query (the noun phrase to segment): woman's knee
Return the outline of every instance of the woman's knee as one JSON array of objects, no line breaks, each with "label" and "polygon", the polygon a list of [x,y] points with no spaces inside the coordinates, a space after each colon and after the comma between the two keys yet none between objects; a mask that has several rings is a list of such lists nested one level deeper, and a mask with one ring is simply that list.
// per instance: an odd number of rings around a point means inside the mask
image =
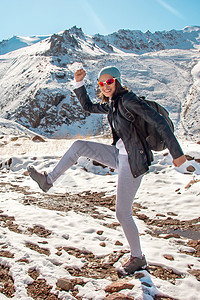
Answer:
[{"label": "woman's knee", "polygon": [[85,141],[83,140],[77,140],[73,142],[72,147],[77,148],[79,148],[83,145]]},{"label": "woman's knee", "polygon": [[118,208],[117,210],[116,208],[116,217],[117,219],[120,223],[121,224],[128,221],[131,217],[132,219],[132,211],[130,212],[131,211],[127,211],[123,209],[123,210]]},{"label": "woman's knee", "polygon": [[73,148],[73,152],[79,154],[80,156],[82,152],[85,147],[86,143],[86,141],[82,140],[77,140],[75,141],[74,141],[71,147],[72,150]]}]

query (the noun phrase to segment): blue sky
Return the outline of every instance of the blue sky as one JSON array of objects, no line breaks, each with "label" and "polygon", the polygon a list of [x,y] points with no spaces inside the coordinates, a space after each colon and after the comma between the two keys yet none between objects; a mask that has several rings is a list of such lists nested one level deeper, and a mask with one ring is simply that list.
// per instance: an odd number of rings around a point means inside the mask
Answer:
[{"label": "blue sky", "polygon": [[148,30],[152,32],[163,30],[182,29],[187,26],[200,26],[200,0],[106,0],[22,0],[0,0],[0,9],[1,13],[0,24],[0,41],[7,39],[14,35],[24,36],[43,35],[47,35],[68,29],[75,25],[82,28],[85,34],[91,34],[99,33],[105,35],[116,31],[122,29],[140,30],[144,32]]}]

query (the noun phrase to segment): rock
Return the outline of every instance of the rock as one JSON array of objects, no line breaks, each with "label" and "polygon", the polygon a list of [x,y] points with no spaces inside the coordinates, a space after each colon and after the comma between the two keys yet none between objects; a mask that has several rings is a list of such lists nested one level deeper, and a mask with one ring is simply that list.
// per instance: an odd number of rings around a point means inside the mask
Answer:
[{"label": "rock", "polygon": [[194,157],[193,157],[189,155],[185,155],[187,160],[189,161],[194,160]]},{"label": "rock", "polygon": [[149,218],[144,214],[138,214],[137,217],[142,220],[145,220]]},{"label": "rock", "polygon": [[13,141],[17,141],[18,139],[18,137],[13,137],[9,140]]},{"label": "rock", "polygon": [[191,247],[196,247],[199,243],[200,245],[200,242],[195,240],[191,240],[186,244]]},{"label": "rock", "polygon": [[13,161],[12,158],[9,158],[8,161],[5,162],[5,166],[8,166],[10,168],[11,165]]},{"label": "rock", "polygon": [[69,240],[69,234],[63,234],[62,237],[67,240]]},{"label": "rock", "polygon": [[167,212],[167,215],[174,216],[179,216],[175,213],[171,212]]},{"label": "rock", "polygon": [[98,162],[94,160],[92,162],[94,166],[101,166],[102,168],[106,168],[107,166]]},{"label": "rock", "polygon": [[165,254],[163,256],[165,259],[173,261],[174,259],[175,258],[171,255]]},{"label": "rock", "polygon": [[62,290],[68,291],[72,289],[73,289],[74,285],[73,281],[69,279],[64,278],[60,278],[60,280],[59,278],[56,284],[57,286],[58,287]]},{"label": "rock", "polygon": [[166,215],[159,213],[155,215],[157,216],[155,217],[166,217]]},{"label": "rock", "polygon": [[83,279],[79,278],[74,278],[73,280],[73,284],[76,285],[84,285],[85,283]]},{"label": "rock", "polygon": [[111,211],[115,211],[115,206],[111,206],[110,209]]},{"label": "rock", "polygon": [[164,239],[175,238],[180,238],[180,235],[179,235],[175,233],[171,234],[169,234],[163,237]]},{"label": "rock", "polygon": [[189,172],[194,172],[195,171],[195,167],[194,167],[191,165],[190,165],[185,169]]},{"label": "rock", "polygon": [[134,284],[129,283],[123,280],[119,281],[113,283],[109,285],[105,288],[105,291],[111,293],[117,292],[124,289],[132,289],[134,286]]},{"label": "rock", "polygon": [[32,141],[36,141],[45,142],[45,141],[41,136],[37,135],[35,135],[32,139]]},{"label": "rock", "polygon": [[123,243],[117,240],[115,243],[115,245],[122,246],[123,246]]},{"label": "rock", "polygon": [[105,300],[134,300],[134,298],[130,296],[125,295],[121,293],[114,293],[105,297]]},{"label": "rock", "polygon": [[102,235],[104,233],[102,232],[104,231],[101,230],[97,231],[98,236],[99,235]]},{"label": "rock", "polygon": [[114,222],[110,224],[110,227],[113,228],[120,226],[120,223],[118,222]]},{"label": "rock", "polygon": [[106,247],[106,243],[105,242],[101,242],[99,245],[102,247]]}]

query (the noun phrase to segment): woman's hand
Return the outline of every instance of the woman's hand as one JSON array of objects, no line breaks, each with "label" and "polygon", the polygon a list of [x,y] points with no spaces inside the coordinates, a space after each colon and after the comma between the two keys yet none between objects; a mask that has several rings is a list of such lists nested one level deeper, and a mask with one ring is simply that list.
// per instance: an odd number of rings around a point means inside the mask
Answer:
[{"label": "woman's hand", "polygon": [[179,157],[178,158],[173,160],[173,163],[175,167],[179,167],[184,163],[186,162],[186,158],[185,155],[183,155]]},{"label": "woman's hand", "polygon": [[78,70],[74,73],[74,75],[75,81],[78,82],[82,81],[86,75],[86,73],[84,69],[80,69]]}]

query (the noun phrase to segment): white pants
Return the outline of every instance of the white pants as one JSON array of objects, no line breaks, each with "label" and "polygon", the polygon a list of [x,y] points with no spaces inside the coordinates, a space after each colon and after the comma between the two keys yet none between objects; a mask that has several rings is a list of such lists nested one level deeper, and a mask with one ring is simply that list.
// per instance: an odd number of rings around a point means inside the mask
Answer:
[{"label": "white pants", "polygon": [[134,198],[139,187],[141,182],[142,176],[135,178],[132,175],[129,164],[127,155],[120,155],[117,148],[115,146],[99,143],[81,140],[76,140],[72,145],[67,151],[55,167],[52,172],[49,173],[47,178],[49,183],[53,183],[68,169],[77,161],[79,157],[83,156],[97,161],[107,166],[118,170],[118,175],[117,195],[116,202],[116,216],[121,225],[123,229],[128,242],[130,246],[131,255],[135,257],[141,257],[142,253],[140,243],[138,230],[136,225],[133,219],[132,212],[132,206]]}]

